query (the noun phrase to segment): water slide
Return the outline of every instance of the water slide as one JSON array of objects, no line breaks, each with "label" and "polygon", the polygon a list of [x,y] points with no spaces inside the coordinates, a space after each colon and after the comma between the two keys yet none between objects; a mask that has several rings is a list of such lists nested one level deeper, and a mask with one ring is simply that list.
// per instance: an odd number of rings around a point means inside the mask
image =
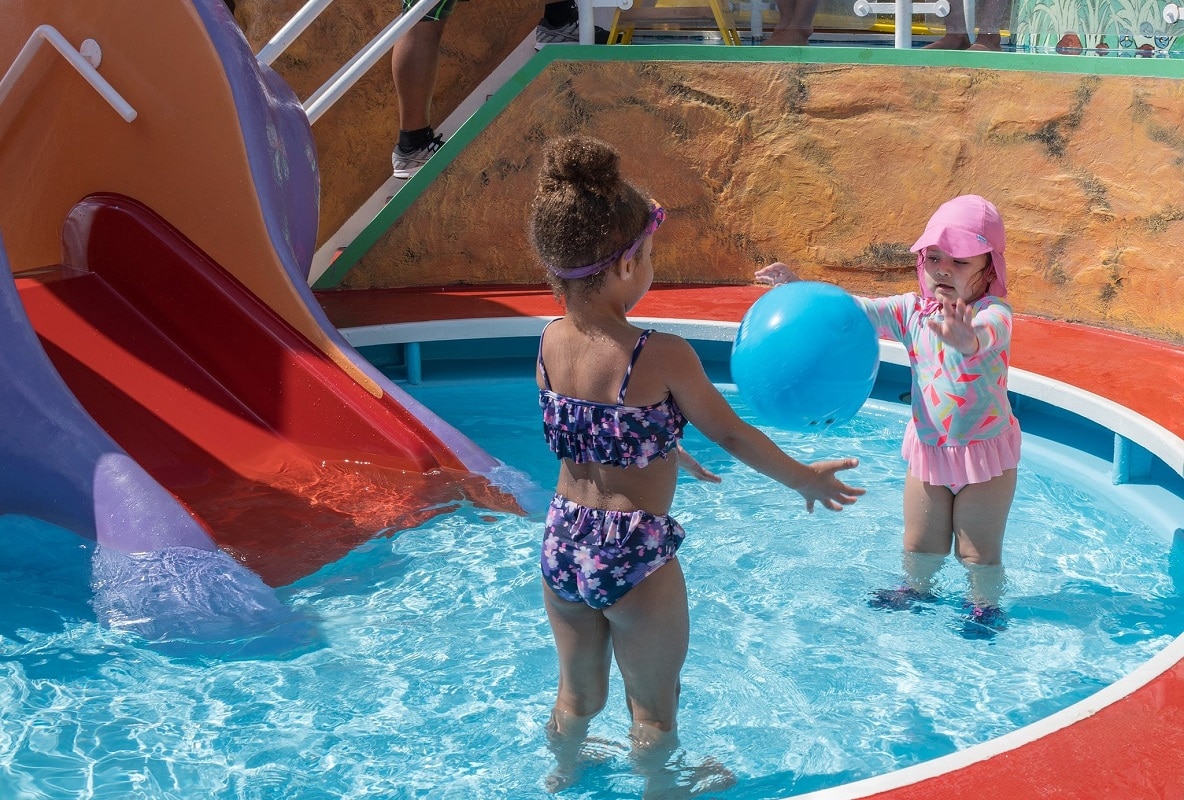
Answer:
[{"label": "water slide", "polygon": [[[277,606],[269,587],[285,585],[341,556],[382,529],[405,529],[464,502],[516,511],[514,498],[493,484],[502,465],[387,380],[346,344],[315,303],[306,281],[315,241],[318,198],[315,152],[306,117],[288,87],[254,58],[221,0],[125,2],[2,0],[0,12],[0,182],[13,190],[0,197],[0,337],[0,458],[0,512],[40,517],[96,541],[96,607],[109,623],[136,625],[149,636],[168,635],[179,626],[194,636],[254,606],[271,616]],[[197,597],[200,609],[150,609],[154,595]],[[184,590],[157,591],[174,579],[184,581]],[[150,587],[133,598],[127,584]],[[227,569],[238,575],[225,591]]]}]

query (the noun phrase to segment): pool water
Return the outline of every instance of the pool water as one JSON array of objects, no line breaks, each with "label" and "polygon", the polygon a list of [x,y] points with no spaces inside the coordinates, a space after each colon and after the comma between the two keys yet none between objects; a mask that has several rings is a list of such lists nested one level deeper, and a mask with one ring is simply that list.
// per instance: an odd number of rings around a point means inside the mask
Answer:
[{"label": "pool water", "polygon": [[[22,518],[0,518],[6,550],[0,611],[0,798],[540,798],[551,762],[543,729],[555,693],[555,659],[536,574],[541,512],[522,517],[464,508],[414,529],[380,536],[280,592],[283,601],[319,626],[319,640],[261,658],[169,654],[128,632],[99,626],[89,605],[92,546],[57,528]],[[1184,601],[1169,569],[1170,541],[1122,508],[1105,478],[1066,460],[1056,447],[1029,436],[1007,539],[1009,626],[990,638],[966,630],[959,605],[966,580],[954,562],[943,569],[943,598],[911,612],[870,609],[868,593],[898,582],[902,472],[898,452],[906,407],[872,401],[851,424],[820,435],[770,434],[802,461],[856,453],[863,463],[848,476],[869,493],[844,512],[806,514],[796,495],[743,466],[692,430],[686,445],[725,482],[714,486],[684,477],[673,511],[689,532],[680,556],[687,574],[692,616],[691,650],[683,676],[680,750],[671,772],[690,784],[690,767],[714,758],[738,778],[735,787],[711,796],[748,800],[783,797],[871,776],[953,752],[1033,722],[1112,683],[1157,652],[1184,629]],[[472,383],[450,382],[411,387],[416,397],[538,485],[526,502],[538,510],[547,500],[556,468],[540,436],[535,389],[529,380],[482,381],[477,404]],[[592,726],[596,759],[563,798],[640,797],[624,740],[629,723],[616,673],[608,706]]]}]

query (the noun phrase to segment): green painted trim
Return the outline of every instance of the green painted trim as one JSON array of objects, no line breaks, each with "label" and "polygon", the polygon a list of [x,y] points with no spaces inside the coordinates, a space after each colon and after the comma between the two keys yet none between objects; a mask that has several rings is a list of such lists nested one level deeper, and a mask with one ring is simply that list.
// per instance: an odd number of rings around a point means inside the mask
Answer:
[{"label": "green painted trim", "polygon": [[863,47],[829,46],[797,47],[748,46],[734,47],[691,44],[658,44],[585,47],[567,44],[546,46],[531,63],[538,61],[604,61],[741,62],[770,62],[972,68],[1050,73],[1132,76],[1159,78],[1184,78],[1184,59],[1117,56],[1074,55],[912,49],[900,50],[889,47]]},{"label": "green painted trim", "polygon": [[913,49],[907,50],[879,47],[737,47],[678,44],[588,46],[563,44],[544,47],[483,104],[353,240],[315,283],[313,289],[329,289],[335,286],[436,177],[482,131],[551,63],[559,61],[604,62],[641,62],[650,61],[681,62],[830,64],[942,67],[1089,75],[1106,75],[1184,79],[1184,59],[1166,59],[956,51]]}]

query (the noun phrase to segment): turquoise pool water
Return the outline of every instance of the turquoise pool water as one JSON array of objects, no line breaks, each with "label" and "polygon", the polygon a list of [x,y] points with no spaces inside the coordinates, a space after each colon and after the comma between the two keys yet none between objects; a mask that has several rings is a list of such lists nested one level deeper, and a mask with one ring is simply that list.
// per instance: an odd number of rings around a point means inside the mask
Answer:
[{"label": "turquoise pool water", "polygon": [[[127,632],[99,626],[89,605],[92,548],[68,533],[29,519],[0,518],[6,550],[0,611],[0,798],[541,798],[550,760],[542,731],[555,689],[554,653],[540,603],[536,562],[540,520],[465,508],[417,528],[377,538],[279,593],[283,601],[315,623],[319,636],[267,657],[170,655]],[[1184,630],[1184,605],[1171,540],[1139,520],[1090,462],[1030,436],[1007,540],[1009,628],[991,639],[964,637],[959,602],[965,579],[953,563],[944,570],[945,598],[917,613],[869,609],[867,594],[897,581],[901,474],[897,451],[905,409],[874,401],[850,425],[815,438],[772,432],[802,460],[857,453],[863,462],[853,479],[869,489],[863,501],[840,514],[805,514],[796,498],[692,433],[687,445],[725,480],[721,487],[684,480],[674,511],[689,533],[681,555],[688,576],[693,631],[683,690],[679,767],[715,758],[737,776],[737,786],[716,796],[738,800],[784,797],[889,771],[984,741],[1068,706],[1129,672]],[[539,485],[533,497],[545,502],[556,469],[539,436],[535,390],[524,378],[479,383],[447,382],[411,387],[417,398]],[[642,785],[630,766],[623,738],[628,725],[618,676],[607,708],[593,726],[599,759],[562,798],[638,798]]]}]

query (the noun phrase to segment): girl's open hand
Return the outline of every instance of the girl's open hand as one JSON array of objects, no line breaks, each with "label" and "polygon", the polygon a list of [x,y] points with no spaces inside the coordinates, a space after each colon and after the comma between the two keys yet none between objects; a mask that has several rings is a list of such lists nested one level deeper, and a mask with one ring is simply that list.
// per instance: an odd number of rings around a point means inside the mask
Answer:
[{"label": "girl's open hand", "polygon": [[716,474],[708,470],[680,444],[677,447],[678,466],[696,479],[700,481],[712,483],[722,483],[722,478]]},{"label": "girl's open hand", "polygon": [[757,283],[772,285],[777,285],[800,280],[790,267],[782,262],[775,262],[757,270],[754,274],[754,278]]},{"label": "girl's open hand", "polygon": [[979,340],[973,325],[974,310],[959,298],[951,304],[947,298],[941,298],[942,321],[929,320],[927,324],[946,345],[952,347],[965,356],[973,355],[979,349]]},{"label": "girl's open hand", "polygon": [[842,482],[835,474],[839,471],[854,468],[859,464],[858,458],[845,458],[811,463],[806,467],[814,473],[814,480],[796,490],[805,498],[807,512],[813,514],[815,503],[820,503],[830,511],[841,511],[844,506],[853,504],[867,490],[850,486]]}]

